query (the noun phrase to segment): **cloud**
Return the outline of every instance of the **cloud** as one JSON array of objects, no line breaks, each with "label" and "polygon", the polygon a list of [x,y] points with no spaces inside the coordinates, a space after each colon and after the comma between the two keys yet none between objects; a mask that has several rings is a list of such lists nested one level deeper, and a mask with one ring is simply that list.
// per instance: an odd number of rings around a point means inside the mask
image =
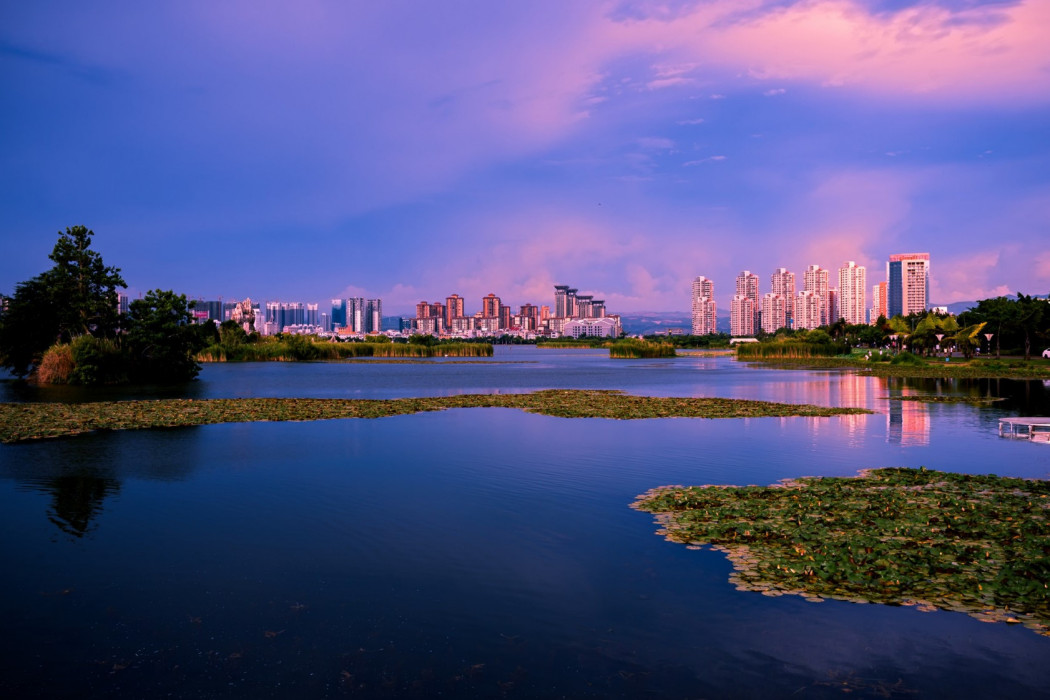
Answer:
[{"label": "cloud", "polygon": [[693,167],[710,162],[720,162],[726,160],[726,156],[722,155],[716,155],[701,159],[688,161],[682,164],[682,167]]},{"label": "cloud", "polygon": [[784,94],[788,91],[783,88],[777,88],[775,89],[770,89],[763,92],[763,95],[768,97],[780,95]]},{"label": "cloud", "polygon": [[637,142],[640,147],[650,150],[672,150],[675,145],[674,141],[666,138],[656,137],[644,137],[638,139]]},{"label": "cloud", "polygon": [[1047,288],[1050,289],[1050,251],[1045,251],[1036,255],[1033,260],[1036,274]]},{"label": "cloud", "polygon": [[969,254],[938,258],[931,255],[931,303],[950,303],[956,301],[970,301],[1006,295],[1016,291],[1003,282],[1004,272],[1002,266],[1004,255],[1015,252],[1012,247],[1006,246],[1001,249],[990,249]]},{"label": "cloud", "polygon": [[681,120],[676,123],[679,125],[687,126],[698,125],[703,124],[705,120],[702,118],[696,118],[694,119]]},{"label": "cloud", "polygon": [[1024,0],[1011,4],[966,3],[955,8],[938,3],[919,3],[894,10],[876,10],[860,0],[804,0],[788,3],[767,3],[756,0],[711,0],[669,19],[663,16],[619,21],[607,34],[613,44],[657,50],[669,60],[701,66],[724,66],[756,80],[794,80],[826,87],[846,87],[886,94],[945,97],[984,101],[993,95],[1044,101],[1050,98],[1050,42],[1045,41],[1050,28],[1050,4],[1042,0]]}]

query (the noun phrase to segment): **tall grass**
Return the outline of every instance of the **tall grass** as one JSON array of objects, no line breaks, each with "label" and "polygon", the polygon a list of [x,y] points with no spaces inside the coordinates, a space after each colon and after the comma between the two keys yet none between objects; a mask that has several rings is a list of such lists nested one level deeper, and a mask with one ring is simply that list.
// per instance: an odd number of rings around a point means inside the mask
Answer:
[{"label": "tall grass", "polygon": [[829,343],[779,342],[739,343],[736,348],[737,358],[763,358],[802,359],[814,357],[828,357],[850,353],[850,347],[843,343]]},{"label": "tall grass", "polygon": [[46,384],[64,384],[68,383],[75,369],[72,348],[69,344],[56,343],[44,353],[36,373],[36,378],[39,383]]},{"label": "tall grass", "polygon": [[621,340],[610,345],[610,358],[633,359],[675,357],[676,353],[674,346],[668,343],[662,343],[639,340]]},{"label": "tall grass", "polygon": [[269,339],[254,343],[231,345],[214,344],[200,352],[195,359],[199,362],[322,361],[366,357],[392,358],[469,357],[488,357],[493,355],[492,345],[483,343],[451,343],[429,346],[420,344],[351,342],[347,343],[316,341],[304,336],[291,336],[280,339]]}]

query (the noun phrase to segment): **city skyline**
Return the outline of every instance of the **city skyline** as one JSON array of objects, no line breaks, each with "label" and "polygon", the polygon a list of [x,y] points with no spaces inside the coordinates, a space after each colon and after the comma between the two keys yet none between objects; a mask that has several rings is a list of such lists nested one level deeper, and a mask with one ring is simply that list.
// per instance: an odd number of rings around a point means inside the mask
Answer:
[{"label": "city skyline", "polygon": [[714,279],[717,308],[730,310],[733,276],[742,269],[802,271],[815,261],[833,273],[847,259],[879,276],[890,254],[922,249],[938,260],[927,302],[945,304],[1011,293],[1050,292],[1050,144],[1043,136],[1050,117],[1050,3],[1034,0],[735,0],[504,5],[466,2],[451,8],[393,2],[364,7],[317,1],[288,7],[236,1],[125,6],[118,3],[8,4],[0,30],[0,246],[0,294],[44,270],[56,230],[82,224],[96,231],[95,248],[125,275],[132,297],[157,287],[204,299],[256,297],[324,302],[332,298],[382,298],[389,314],[409,315],[420,299],[443,299],[450,289],[470,300],[494,291],[514,306],[546,299],[551,286],[568,279],[618,313],[682,310],[698,273]]}]

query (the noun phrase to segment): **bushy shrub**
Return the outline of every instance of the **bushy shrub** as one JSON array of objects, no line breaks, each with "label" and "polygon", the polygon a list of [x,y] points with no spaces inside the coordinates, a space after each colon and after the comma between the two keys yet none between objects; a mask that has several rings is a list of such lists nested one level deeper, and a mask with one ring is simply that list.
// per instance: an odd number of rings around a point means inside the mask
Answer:
[{"label": "bushy shrub", "polygon": [[917,366],[924,365],[927,363],[920,357],[907,351],[905,351],[895,355],[891,361],[891,365],[904,365]]},{"label": "bushy shrub", "polygon": [[71,346],[74,369],[68,383],[73,384],[92,385],[125,382],[126,376],[122,369],[125,359],[116,342],[108,339],[99,339],[89,335],[84,335],[73,340]]}]

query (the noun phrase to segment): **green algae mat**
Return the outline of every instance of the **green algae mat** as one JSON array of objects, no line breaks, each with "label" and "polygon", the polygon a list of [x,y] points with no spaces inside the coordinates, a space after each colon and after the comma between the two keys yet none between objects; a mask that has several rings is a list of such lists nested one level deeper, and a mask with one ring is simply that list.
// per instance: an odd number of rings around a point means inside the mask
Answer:
[{"label": "green algae mat", "polygon": [[925,612],[940,609],[967,613],[983,621],[1021,624],[1050,637],[1050,481],[939,472],[925,469],[887,468],[864,471],[857,478],[799,478],[771,486],[666,486],[641,494],[631,507],[654,514],[665,539],[697,548],[707,545],[727,554],[735,570],[730,579],[739,589],[775,596],[794,593],[816,603],[828,598],[856,602],[916,606]]},{"label": "green algae mat", "polygon": [[451,396],[376,400],[301,399],[285,398],[127,401],[78,403],[0,403],[0,442],[9,443],[70,436],[100,430],[120,430],[258,421],[297,421],[348,418],[375,418],[457,408],[511,408],[557,417],[580,418],[635,419],[676,417],[714,418],[813,416],[872,413],[860,408],[837,408],[721,398],[688,398],[635,396],[607,390],[546,390],[519,394],[468,394]]}]

